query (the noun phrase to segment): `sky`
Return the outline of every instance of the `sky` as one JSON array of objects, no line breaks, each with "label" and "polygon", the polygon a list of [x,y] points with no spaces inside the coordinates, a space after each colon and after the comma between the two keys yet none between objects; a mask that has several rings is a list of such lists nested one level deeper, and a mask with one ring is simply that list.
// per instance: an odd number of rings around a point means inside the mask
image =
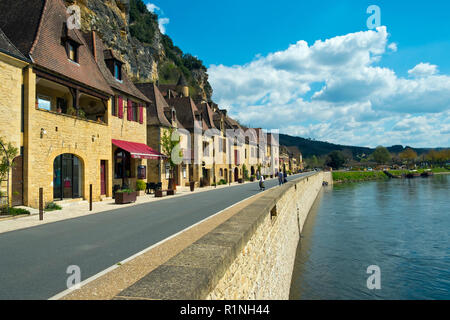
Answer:
[{"label": "sky", "polygon": [[[283,133],[341,144],[375,147],[379,145],[388,146],[398,144],[416,147],[450,147],[450,0],[406,1],[323,0],[319,1],[281,0],[275,1],[231,0],[223,1],[199,0],[186,1],[172,0],[146,0],[149,9],[159,15],[160,30],[172,38],[175,45],[201,59],[208,69],[209,81],[214,91],[212,99],[244,125],[269,129],[278,129]],[[367,11],[372,4],[379,8],[379,19],[374,19],[377,11]]]}]

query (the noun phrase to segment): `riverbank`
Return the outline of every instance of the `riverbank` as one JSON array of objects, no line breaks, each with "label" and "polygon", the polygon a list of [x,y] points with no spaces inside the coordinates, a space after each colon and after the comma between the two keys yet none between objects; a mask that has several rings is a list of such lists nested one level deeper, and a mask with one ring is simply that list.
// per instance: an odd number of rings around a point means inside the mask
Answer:
[{"label": "riverbank", "polygon": [[[368,181],[376,181],[387,180],[390,178],[382,171],[336,171],[332,172],[333,178],[334,183],[346,183]],[[432,168],[430,169],[419,169],[415,172],[419,173],[423,173],[425,171],[430,171],[435,174],[450,174],[450,170],[443,168]],[[410,170],[388,170],[392,175],[400,177],[412,171]]]},{"label": "riverbank", "polygon": [[389,178],[381,171],[348,171],[344,172],[332,172],[333,179],[333,183],[345,183],[356,182],[369,181],[388,180]]}]

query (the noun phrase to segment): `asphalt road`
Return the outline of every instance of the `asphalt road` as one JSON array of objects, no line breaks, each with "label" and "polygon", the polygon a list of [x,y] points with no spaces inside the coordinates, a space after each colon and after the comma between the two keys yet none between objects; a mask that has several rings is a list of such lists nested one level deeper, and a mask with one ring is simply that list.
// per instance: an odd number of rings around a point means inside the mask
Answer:
[{"label": "asphalt road", "polygon": [[[76,265],[80,267],[82,281],[196,223],[242,200],[259,193],[258,183],[255,182],[216,190],[207,191],[181,197],[119,209],[47,224],[40,226],[0,234],[0,299],[47,299],[67,289],[66,283],[69,276],[66,272],[69,265]],[[278,179],[265,181],[266,189],[278,185]],[[289,180],[302,175],[290,176]]]}]

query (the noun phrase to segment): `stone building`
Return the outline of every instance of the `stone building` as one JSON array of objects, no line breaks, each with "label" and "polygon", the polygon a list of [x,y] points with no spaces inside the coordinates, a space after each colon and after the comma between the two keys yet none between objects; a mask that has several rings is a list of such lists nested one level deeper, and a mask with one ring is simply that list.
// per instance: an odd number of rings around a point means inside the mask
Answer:
[{"label": "stone building", "polygon": [[[118,183],[113,174],[119,167],[114,165],[113,149],[117,140],[128,142],[127,146],[122,145],[130,154],[130,166],[126,165],[125,170],[133,171],[146,163],[139,158],[157,155],[145,144],[146,138],[144,107],[148,100],[131,86],[124,73],[120,83],[110,77],[118,69],[100,70],[110,62],[121,63],[113,54],[101,49],[92,51],[94,38],[89,39],[76,29],[72,29],[67,25],[68,17],[64,3],[60,0],[41,0],[29,1],[26,6],[20,1],[2,0],[0,4],[0,28],[22,55],[31,61],[29,65],[15,62],[22,70],[14,72],[15,82],[0,86],[2,101],[14,86],[15,97],[7,98],[11,101],[2,105],[1,114],[14,114],[13,118],[22,117],[22,129],[17,138],[17,125],[0,126],[0,135],[21,145],[23,187],[12,204],[22,204],[36,208],[39,204],[39,189],[43,187],[45,203],[59,200],[88,199],[91,184],[94,202],[112,196],[114,181]],[[127,119],[118,117],[121,107],[120,96],[126,102]],[[127,185],[133,184],[128,180]]]},{"label": "stone building", "polygon": [[[10,202],[14,205],[18,205],[22,204],[23,185],[23,172],[22,174],[23,158],[24,121],[23,112],[24,108],[23,89],[23,82],[22,71],[29,65],[30,61],[20,52],[0,29],[0,136],[5,144],[11,143],[19,152],[15,159],[9,159],[14,165],[11,173],[7,176],[3,177],[6,181],[0,181],[0,193],[5,196],[8,195]],[[0,206],[6,204],[7,198],[0,198]],[[0,154],[2,155],[3,150],[0,146]],[[8,179],[11,186],[8,190]]]},{"label": "stone building", "polygon": [[[153,83],[139,83],[135,85],[150,101],[147,111],[147,144],[158,152],[163,153],[161,144],[161,140],[164,134],[168,134],[170,128],[175,128],[180,135],[180,150],[183,156],[181,163],[176,166],[174,173],[175,184],[179,186],[184,186],[189,185],[191,168],[191,154],[188,143],[190,138],[177,116],[177,111],[174,107],[170,107],[165,100],[157,85]],[[157,161],[149,161],[148,182],[161,182],[164,189],[168,188],[170,175],[168,164],[163,158]]]},{"label": "stone building", "polygon": [[125,187],[136,189],[136,181],[141,180],[147,183],[147,171],[148,163],[152,160],[158,161],[161,158],[160,153],[152,149],[147,146],[147,105],[151,102],[133,83],[129,78],[125,70],[124,65],[120,58],[113,50],[105,48],[103,42],[95,32],[84,34],[86,42],[89,47],[100,70],[113,92],[111,100],[111,116],[109,120],[109,125],[111,130],[112,146],[112,181],[113,189]]}]

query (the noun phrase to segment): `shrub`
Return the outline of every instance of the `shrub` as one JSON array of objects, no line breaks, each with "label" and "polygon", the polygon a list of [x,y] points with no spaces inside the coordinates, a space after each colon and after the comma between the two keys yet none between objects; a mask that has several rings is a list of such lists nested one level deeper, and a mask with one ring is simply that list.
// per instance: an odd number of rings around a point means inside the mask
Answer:
[{"label": "shrub", "polygon": [[138,191],[142,191],[146,189],[146,183],[142,180],[137,180],[136,183],[136,190]]},{"label": "shrub", "polygon": [[118,193],[126,193],[130,194],[134,192],[134,190],[130,189],[122,189],[115,192]]},{"label": "shrub", "polygon": [[62,208],[62,207],[55,203],[53,202],[49,202],[51,203],[47,203],[44,209],[46,211],[50,211],[61,210]]},{"label": "shrub", "polygon": [[14,207],[9,209],[9,214],[14,215],[12,216],[21,215],[28,215],[31,213],[28,210],[20,208],[14,208]]},{"label": "shrub", "polygon": [[225,185],[226,183],[227,182],[223,179],[221,179],[218,183],[218,185]]}]

